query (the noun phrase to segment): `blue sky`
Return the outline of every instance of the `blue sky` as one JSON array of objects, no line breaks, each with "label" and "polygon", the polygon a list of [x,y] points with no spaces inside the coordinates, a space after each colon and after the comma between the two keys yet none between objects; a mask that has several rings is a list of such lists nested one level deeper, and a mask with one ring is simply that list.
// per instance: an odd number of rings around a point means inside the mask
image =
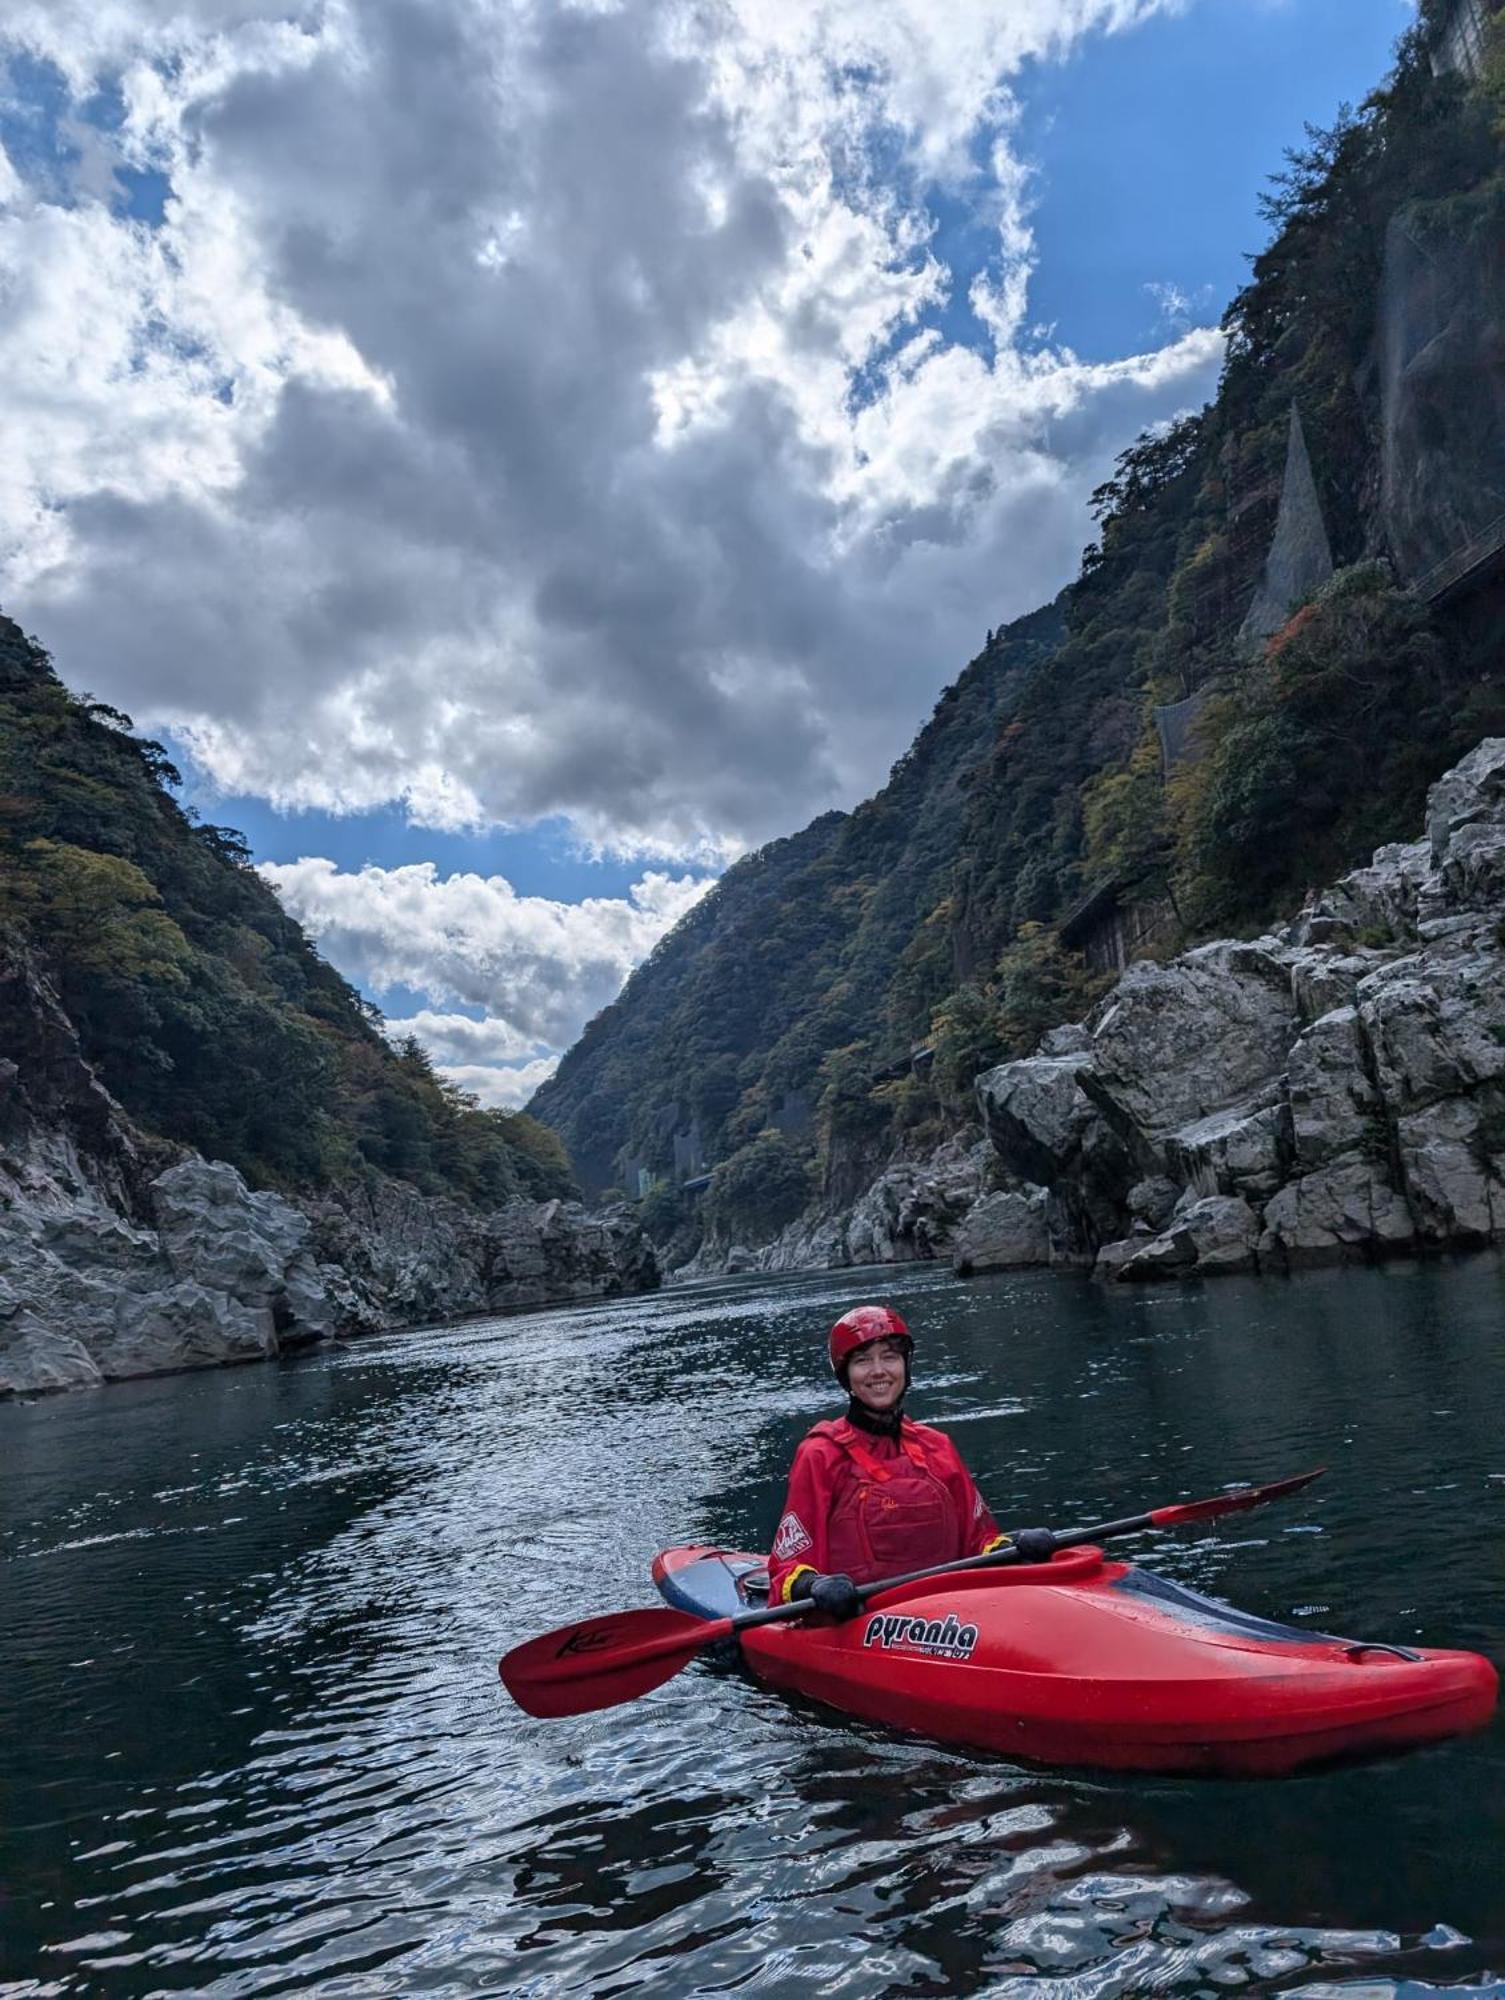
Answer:
[{"label": "blue sky", "polygon": [[1256,196],[1288,147],[1379,81],[1409,11],[1386,0],[983,0],[939,11],[914,0],[834,0],[818,13],[731,0],[709,40],[667,47],[648,1],[532,16],[505,0],[269,4],[121,2],[110,14],[20,0],[0,26],[0,274],[13,306],[0,332],[0,411],[21,447],[0,486],[0,602],[48,643],[66,679],[124,707],[172,748],[192,807],[247,834],[258,862],[339,966],[488,1102],[517,1102],[729,857],[872,791],[989,628],[1040,603],[1075,571],[1091,489],[1134,434],[1204,400],[1217,381],[1216,321],[1262,238]]}]

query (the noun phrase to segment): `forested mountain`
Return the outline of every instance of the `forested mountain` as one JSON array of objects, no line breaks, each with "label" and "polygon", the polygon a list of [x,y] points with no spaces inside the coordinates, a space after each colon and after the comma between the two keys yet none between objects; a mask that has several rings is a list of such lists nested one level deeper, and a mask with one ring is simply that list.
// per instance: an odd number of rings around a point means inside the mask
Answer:
[{"label": "forested mountain", "polygon": [[129,717],[64,687],[43,651],[0,617],[0,942],[18,941],[37,959],[67,1008],[87,1059],[142,1129],[236,1165],[253,1184],[308,1189],[377,1173],[484,1205],[571,1192],[572,1174],[558,1137],[526,1116],[484,1111],[438,1076],[416,1042],[393,1048],[379,1031],[380,1016],[325,962],[252,867],[244,840],[229,828],[197,823],[169,794],[178,777],[159,744],[132,735]]},{"label": "forested mountain", "polygon": [[[849,816],[829,815],[734,867],[598,1017],[529,1107],[564,1136],[590,1186],[647,1172],[666,1183],[649,1201],[667,1226],[683,1213],[668,1187],[698,1163],[714,1167],[709,1212],[754,1237],[900,1138],[965,1120],[976,1071],[1026,1047],[1106,984],[1079,951],[1083,899],[1128,905],[1142,917],[1141,948],[1171,950],[1218,930],[1251,930],[1383,840],[1411,832],[1429,782],[1486,732],[1505,729],[1499,565],[1505,518],[1505,375],[1497,335],[1505,314],[1505,61],[1498,26],[1480,75],[1437,74],[1433,59],[1448,0],[1429,0],[1382,87],[1289,159],[1264,202],[1272,237],[1224,318],[1228,359],[1209,407],[1134,445],[1095,497],[1099,536],[1061,600],[998,634],[949,691],[884,790]],[[914,1044],[934,1051],[922,1075],[903,1068]]]},{"label": "forested mountain", "polygon": [[674,1135],[697,1134],[699,1155],[712,1162],[758,1137],[776,1118],[800,1130],[819,1091],[846,1086],[862,1105],[873,1065],[905,1055],[956,978],[947,895],[957,862],[965,773],[987,750],[1000,720],[1061,639],[1060,608],[1051,605],[1005,631],[961,674],[881,793],[849,814],[831,813],[736,864],[632,976],[619,999],[595,1019],[529,1108],[564,1134],[585,1184],[600,1187],[616,1178],[624,1149],[660,1172],[672,1165]]}]

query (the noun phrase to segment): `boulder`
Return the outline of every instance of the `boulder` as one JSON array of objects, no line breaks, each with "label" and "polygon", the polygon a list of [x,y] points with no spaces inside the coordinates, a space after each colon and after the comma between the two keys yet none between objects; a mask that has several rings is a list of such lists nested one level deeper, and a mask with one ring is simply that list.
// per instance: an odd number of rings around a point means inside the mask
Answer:
[{"label": "boulder", "polygon": [[1169,1220],[1181,1197],[1182,1189],[1176,1182],[1164,1177],[1151,1177],[1135,1184],[1128,1192],[1126,1206],[1136,1225],[1150,1234],[1158,1233]]},{"label": "boulder", "polygon": [[1147,1244],[1154,1232],[1141,1228],[1132,1236],[1105,1244],[1099,1250],[1093,1264],[1092,1274],[1095,1279],[1106,1281],[1116,1280],[1125,1265]]},{"label": "boulder", "polygon": [[1081,1072],[1082,1088],[1147,1167],[1168,1169],[1165,1141],[1179,1130],[1260,1095],[1276,1084],[1301,1026],[1291,992],[1290,967],[1275,939],[1246,944],[1226,942],[1205,946],[1163,966],[1146,961],[1131,965],[1095,1016],[1091,1066]]},{"label": "boulder", "polygon": [[1497,835],[1505,825],[1505,738],[1486,738],[1429,789],[1427,804],[1427,840],[1432,868],[1439,870],[1460,853],[1460,836],[1471,830],[1490,827]]},{"label": "boulder", "polygon": [[952,1255],[953,1267],[959,1275],[1048,1264],[1053,1260],[1048,1216],[1049,1194],[1042,1186],[1022,1190],[990,1193],[977,1202],[958,1230]]},{"label": "boulder", "polygon": [[1297,1014],[1304,1023],[1312,1023],[1329,1012],[1353,1002],[1359,981],[1385,962],[1383,952],[1371,949],[1337,950],[1301,945],[1289,954],[1292,999]]},{"label": "boulder", "polygon": [[1267,1203],[1259,1246],[1259,1260],[1278,1269],[1374,1256],[1414,1245],[1416,1233],[1410,1211],[1379,1162],[1350,1155],[1288,1184]]},{"label": "boulder", "polygon": [[1505,954],[1492,934],[1463,941],[1452,939],[1435,949],[1409,955],[1368,976],[1358,987],[1357,1008],[1371,1053],[1375,1087],[1395,1115],[1505,1081]]},{"label": "boulder", "polygon": [[899,1161],[890,1165],[850,1209],[842,1234],[846,1262],[854,1265],[929,1260],[949,1250],[954,1232],[982,1191],[985,1159],[952,1147],[921,1161]]},{"label": "boulder", "polygon": [[0,1397],[99,1384],[105,1379],[100,1367],[79,1338],[45,1323],[33,1311],[12,1305],[9,1311],[0,1303]]},{"label": "boulder", "polygon": [[1283,1097],[1267,1090],[1264,1100],[1215,1112],[1168,1136],[1163,1145],[1168,1170],[1181,1185],[1199,1195],[1241,1195],[1260,1200],[1273,1193],[1284,1181],[1292,1153],[1291,1111]]},{"label": "boulder", "polygon": [[1043,1054],[1007,1063],[978,1077],[975,1092],[990,1139],[1004,1171],[1043,1186],[1055,1185],[1081,1168],[1102,1124],[1098,1113],[1081,1082],[1093,1065],[1090,1045],[1059,1054]]},{"label": "boulder", "polygon": [[1292,1167],[1297,1174],[1308,1173],[1341,1158],[1381,1151],[1385,1142],[1384,1105],[1369,1075],[1369,1052],[1357,1010],[1350,1006],[1335,1009],[1309,1027],[1292,1050],[1286,1083],[1292,1140]]},{"label": "boulder", "polygon": [[1493,1092],[1476,1097],[1444,1101],[1398,1120],[1397,1141],[1409,1207],[1422,1240],[1439,1243],[1484,1242],[1505,1231],[1505,1093]]},{"label": "boulder", "polygon": [[278,1347],[306,1346],[335,1332],[343,1317],[312,1254],[312,1225],[303,1211],[272,1191],[250,1192],[235,1168],[191,1155],[154,1179],[148,1191],[161,1251],[173,1271],[208,1291],[270,1314]]},{"label": "boulder", "polygon": [[1353,871],[1315,898],[1286,933],[1294,946],[1315,945],[1346,951],[1359,944],[1374,949],[1402,949],[1416,940],[1421,893],[1433,867],[1430,846],[1425,840],[1407,844],[1391,844],[1376,850],[1369,864]]},{"label": "boulder", "polygon": [[1013,1182],[1049,1188],[1053,1195],[1053,1234],[1059,1258],[1090,1261],[1099,1243],[1120,1233],[1129,1189],[1142,1177],[1134,1155],[1102,1115],[1089,1092],[1095,1058],[1091,1046],[1077,1046],[1065,1053],[1041,1054],[1002,1065],[977,1078],[976,1098],[1002,1173]]},{"label": "boulder", "polygon": [[1166,1230],[1125,1257],[1115,1257],[1105,1267],[1105,1272],[1129,1283],[1173,1274],[1220,1274],[1254,1270],[1260,1230],[1259,1219],[1248,1203],[1236,1196],[1211,1195],[1195,1200],[1179,1211]]}]

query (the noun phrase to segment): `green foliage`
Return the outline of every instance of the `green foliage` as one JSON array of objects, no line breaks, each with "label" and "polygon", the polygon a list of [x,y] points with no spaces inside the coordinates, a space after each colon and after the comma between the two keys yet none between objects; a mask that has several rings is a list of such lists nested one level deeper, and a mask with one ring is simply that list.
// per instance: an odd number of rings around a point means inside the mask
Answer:
[{"label": "green foliage", "polygon": [[997,967],[997,1019],[999,1038],[1006,1057],[1027,1054],[1050,1026],[1080,1018],[1099,999],[1109,980],[1089,972],[1079,954],[1065,950],[1055,932],[1042,926],[1025,925],[1016,939],[1001,953]]},{"label": "green foliage", "polygon": [[686,1218],[686,1199],[675,1186],[665,1181],[656,1181],[638,1205],[638,1219],[645,1232],[656,1245],[666,1244],[678,1234]]},{"label": "green foliage", "polygon": [[63,688],[45,654],[0,618],[0,923],[24,935],[57,986],[87,1056],[122,1103],[147,1129],[232,1162],[257,1183],[316,1186],[336,1176],[379,1171],[483,1204],[573,1192],[573,1177],[559,1136],[526,1116],[486,1111],[440,1076],[416,1042],[394,1051],[380,1032],[380,1017],[321,959],[250,864],[247,843],[231,829],[195,824],[168,795],[178,776],[160,745],[131,736],[128,716]]},{"label": "green foliage", "polygon": [[[576,1192],[573,1172],[567,1149],[557,1133],[526,1112],[476,1112],[471,1120],[485,1135],[498,1137],[511,1156],[511,1164],[524,1193],[537,1200],[572,1195]],[[464,1094],[446,1086],[463,1105]]]},{"label": "green foliage", "polygon": [[704,1199],[707,1220],[728,1239],[765,1240],[800,1213],[814,1191],[808,1158],[782,1134],[769,1129],[731,1155],[715,1169]]},{"label": "green foliage", "polygon": [[192,950],[179,927],[160,910],[161,897],[145,874],[130,861],[63,842],[38,838],[26,844],[23,869],[10,879],[15,915],[47,923],[70,973],[83,973],[110,986],[183,986]]},{"label": "green foliage", "polygon": [[1094,883],[1116,879],[1141,885],[1164,868],[1170,849],[1166,794],[1158,743],[1151,735],[1142,740],[1122,767],[1098,774],[1082,787],[1085,878]]},{"label": "green foliage", "polygon": [[1455,738],[1453,693],[1441,640],[1424,606],[1394,586],[1386,566],[1371,561],[1339,572],[1314,603],[1298,612],[1269,644],[1264,662],[1244,675],[1229,699],[1219,737],[1186,804],[1180,856],[1184,901],[1197,924],[1209,925],[1258,917],[1335,873],[1350,857],[1367,851],[1396,824],[1414,824],[1437,766],[1467,746]]},{"label": "green foliage", "polygon": [[988,1068],[1005,1059],[1006,1051],[1001,1033],[995,996],[977,980],[961,984],[937,1009],[932,1022],[933,1074],[944,1101],[956,1112],[966,1102],[975,1078]]},{"label": "green foliage", "polygon": [[819,1123],[825,1150],[829,1153],[834,1142],[861,1141],[882,1132],[888,1122],[885,1107],[876,1094],[874,1078],[875,1063],[870,1044],[859,1041],[833,1050],[821,1062],[819,1077],[821,1090],[818,1102]]}]

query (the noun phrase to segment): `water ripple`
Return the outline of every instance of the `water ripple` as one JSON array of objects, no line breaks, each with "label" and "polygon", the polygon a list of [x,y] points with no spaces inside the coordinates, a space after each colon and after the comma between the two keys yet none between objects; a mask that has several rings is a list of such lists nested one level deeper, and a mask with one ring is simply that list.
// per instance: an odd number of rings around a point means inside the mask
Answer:
[{"label": "water ripple", "polygon": [[[7,1811],[0,1837],[0,1993],[10,1996],[616,1994],[1115,1996],[1244,1992],[1334,1995],[1504,1994],[1505,1924],[1495,1875],[1505,1825],[1501,1732],[1402,1760],[1262,1787],[1028,1770],[842,1721],[701,1663],[630,1708],[544,1725],[510,1708],[494,1680],[501,1649],[564,1618],[651,1600],[645,1561],[656,1546],[696,1537],[755,1544],[767,1537],[794,1439],[828,1405],[819,1338],[849,1280],[801,1277],[390,1337],[275,1367],[184,1377],[0,1411],[6,1490],[0,1678],[13,1719],[0,1738]],[[960,1286],[934,1270],[883,1274],[919,1330],[932,1414],[955,1425],[1003,1520],[1087,1520],[1340,1456],[1347,1462],[1286,1511],[1158,1546],[1157,1567],[1268,1614],[1501,1649],[1504,1602],[1498,1445],[1505,1395],[1494,1260],[1446,1271],[1348,1274],[1302,1287],[1233,1284],[1144,1302],[1032,1276]]]}]

